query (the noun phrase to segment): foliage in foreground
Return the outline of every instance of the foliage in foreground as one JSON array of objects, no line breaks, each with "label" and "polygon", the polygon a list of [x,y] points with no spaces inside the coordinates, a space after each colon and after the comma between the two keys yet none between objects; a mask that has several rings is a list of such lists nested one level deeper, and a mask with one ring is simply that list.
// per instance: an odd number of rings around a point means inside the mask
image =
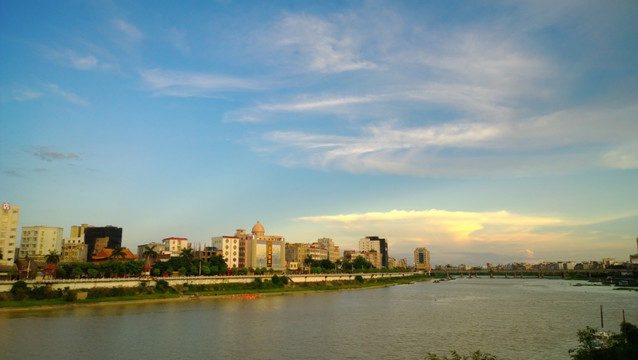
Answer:
[{"label": "foliage in foreground", "polygon": [[572,360],[595,360],[628,359],[638,359],[638,327],[628,322],[622,322],[620,326],[621,333],[606,332],[598,331],[597,329],[589,327],[578,331],[579,347],[569,351]]},{"label": "foliage in foreground", "polygon": [[[628,322],[622,322],[620,326],[621,333],[606,332],[598,331],[597,329],[589,327],[578,331],[578,338],[580,345],[578,348],[570,349],[569,353],[572,360],[633,360],[638,359],[638,327]],[[455,351],[451,351],[449,357],[428,353],[425,360],[498,360],[497,356],[478,350],[468,355],[462,355]]]}]

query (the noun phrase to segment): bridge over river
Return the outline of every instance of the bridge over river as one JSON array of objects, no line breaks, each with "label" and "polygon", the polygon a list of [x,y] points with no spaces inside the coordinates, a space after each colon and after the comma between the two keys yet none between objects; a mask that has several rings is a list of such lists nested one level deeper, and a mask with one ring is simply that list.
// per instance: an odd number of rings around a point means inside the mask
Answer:
[{"label": "bridge over river", "polygon": [[638,278],[638,271],[625,269],[608,269],[586,270],[548,270],[528,269],[506,270],[485,269],[477,270],[441,269],[431,270],[431,275],[437,278],[443,278],[455,276],[458,277],[475,277],[482,276],[512,278],[552,278],[575,279],[599,279]]}]

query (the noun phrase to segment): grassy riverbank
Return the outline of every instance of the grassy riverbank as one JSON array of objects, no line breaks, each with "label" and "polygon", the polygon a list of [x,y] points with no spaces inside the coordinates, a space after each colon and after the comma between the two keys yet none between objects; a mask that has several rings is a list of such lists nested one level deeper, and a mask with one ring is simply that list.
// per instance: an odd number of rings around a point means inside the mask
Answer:
[{"label": "grassy riverbank", "polygon": [[[234,295],[247,294],[273,295],[314,292],[362,289],[405,284],[418,281],[427,281],[432,278],[424,275],[413,275],[408,277],[396,278],[382,278],[370,280],[360,280],[295,284],[291,283],[284,277],[274,277],[270,280],[262,281],[261,280],[246,284],[186,285],[170,287],[160,281],[156,287],[141,286],[133,288],[91,289],[76,291],[47,291],[47,289],[20,289],[4,296],[5,301],[0,301],[0,310],[7,311],[23,309],[33,309],[98,304],[118,304],[132,302],[174,301],[189,300],[200,298],[222,298]],[[77,299],[78,293],[86,293],[88,298],[81,300]],[[11,298],[21,296],[21,300]]]}]

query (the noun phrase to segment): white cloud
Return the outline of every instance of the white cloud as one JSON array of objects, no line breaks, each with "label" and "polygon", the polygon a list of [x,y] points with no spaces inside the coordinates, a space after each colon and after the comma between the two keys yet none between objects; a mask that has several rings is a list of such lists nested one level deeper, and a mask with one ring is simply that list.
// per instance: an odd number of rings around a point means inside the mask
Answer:
[{"label": "white cloud", "polygon": [[23,86],[13,90],[13,99],[17,101],[26,101],[38,98],[42,96],[43,95],[39,92]]},{"label": "white cloud", "polygon": [[190,47],[187,40],[186,32],[178,29],[174,27],[166,30],[166,35],[168,40],[174,47],[180,51],[185,54],[190,54]]},{"label": "white cloud", "polygon": [[53,94],[58,96],[62,98],[66,101],[76,105],[86,106],[90,106],[90,102],[75,94],[64,90],[60,89],[58,85],[52,84],[48,84],[44,86]]},{"label": "white cloud", "polygon": [[71,54],[70,59],[72,64],[76,69],[83,70],[89,70],[97,67],[98,63],[98,60],[92,55],[88,55],[83,57],[79,56],[75,56],[74,54]]},{"label": "white cloud", "polygon": [[530,248],[541,247],[550,244],[558,249],[554,242],[563,238],[567,230],[557,228],[565,225],[565,221],[558,217],[517,214],[506,211],[482,212],[437,210],[428,210],[395,210],[380,212],[312,216],[299,218],[308,227],[317,227],[321,232],[339,240],[342,249],[357,248],[357,239],[367,235],[376,235],[386,238],[389,243],[390,255],[400,257],[408,255],[417,247],[425,246],[432,252],[435,263],[440,263],[441,259],[451,259],[453,253],[492,254],[487,257],[487,261],[499,261],[495,259],[507,259],[514,261],[530,258]]},{"label": "white cloud", "polygon": [[603,154],[603,160],[606,165],[612,168],[623,169],[638,169],[638,143],[628,143],[615,148]]},{"label": "white cloud", "polygon": [[176,71],[170,71],[159,69],[140,70],[142,79],[147,87],[159,95],[186,97],[206,97],[211,96],[216,92],[234,90],[255,90],[259,88],[257,83],[253,81],[239,78],[203,73]]},{"label": "white cloud", "polygon": [[333,73],[357,70],[372,69],[377,68],[374,63],[361,59],[359,55],[357,38],[345,30],[344,24],[337,25],[309,15],[289,14],[278,23],[268,39],[264,39],[268,46],[274,46],[277,50],[282,52],[281,57],[282,61],[290,61],[308,71],[318,72]]},{"label": "white cloud", "polygon": [[138,42],[144,38],[144,34],[135,26],[121,19],[117,19],[112,22],[114,27],[123,35],[126,42]]}]

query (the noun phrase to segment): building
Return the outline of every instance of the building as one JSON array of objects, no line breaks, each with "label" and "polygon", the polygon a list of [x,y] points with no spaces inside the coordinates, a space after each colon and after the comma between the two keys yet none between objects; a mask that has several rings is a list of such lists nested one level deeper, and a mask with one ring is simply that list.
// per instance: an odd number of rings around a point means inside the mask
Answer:
[{"label": "building", "polygon": [[16,258],[15,255],[16,250],[18,226],[20,210],[20,207],[5,202],[1,205],[0,214],[0,266],[13,266]]},{"label": "building", "polygon": [[92,257],[98,255],[102,249],[106,248],[113,249],[118,246],[121,246],[122,242],[122,228],[120,228],[108,225],[104,227],[84,227],[84,237],[87,248],[87,261],[91,261]]},{"label": "building", "polygon": [[189,243],[187,238],[171,237],[162,240],[164,247],[165,251],[170,252],[172,257],[176,257],[180,255],[183,249],[188,249],[191,247]]},{"label": "building", "polygon": [[139,245],[137,247],[137,255],[139,259],[143,259],[146,260],[144,257],[144,251],[145,253],[147,247],[154,250],[159,255],[155,258],[149,259],[149,261],[151,264],[159,260],[159,259],[165,252],[165,247],[164,243],[160,243],[152,242],[151,243]]},{"label": "building", "polygon": [[80,237],[71,237],[63,238],[63,243],[61,255],[61,262],[85,262],[87,258],[88,247],[84,241],[84,234]]},{"label": "building", "polygon": [[[232,268],[234,267],[238,268],[247,267],[245,260],[240,255],[240,241],[239,237],[235,236],[220,236],[212,238],[212,247],[220,250],[223,257],[227,265]],[[245,245],[242,252],[245,253]]]},{"label": "building", "polygon": [[204,262],[209,262],[212,257],[217,256],[222,256],[223,258],[223,254],[222,250],[220,250],[214,247],[205,247],[204,249],[200,249],[196,250],[193,254],[196,259],[200,259]]},{"label": "building", "polygon": [[359,252],[363,253],[366,252],[376,252],[378,257],[377,261],[370,261],[374,264],[378,264],[374,267],[380,268],[382,267],[389,268],[388,247],[386,240],[377,236],[368,236],[359,240]]},{"label": "building", "polygon": [[277,235],[266,235],[263,225],[258,221],[251,230],[251,234],[247,234],[245,229],[237,229],[235,236],[238,238],[238,257],[239,267],[266,268],[270,268],[281,271],[286,269],[285,264],[285,241],[284,237]]},{"label": "building", "polygon": [[414,259],[415,269],[418,271],[431,271],[430,253],[425,247],[421,247],[414,250]]},{"label": "building", "polygon": [[309,252],[308,252],[310,245],[305,243],[285,243],[285,259],[289,264],[293,262],[303,265],[304,261],[307,257]]},{"label": "building", "polygon": [[20,258],[28,258],[40,261],[45,259],[46,256],[52,252],[59,254],[62,252],[63,238],[63,228],[42,226],[30,226],[22,228],[22,232],[20,250]]},{"label": "building", "polygon": [[92,257],[92,262],[106,262],[112,260],[117,260],[122,262],[127,261],[133,260],[137,260],[138,256],[134,255],[130,250],[126,248],[122,249],[122,256],[113,256],[114,249],[108,248],[103,248],[98,254]]},{"label": "building", "polygon": [[83,223],[81,226],[72,226],[70,236],[63,238],[63,244],[61,254],[61,262],[85,262],[87,259],[88,247],[85,242],[85,229],[92,226]]},{"label": "building", "polygon": [[340,259],[340,250],[339,246],[334,245],[334,243],[332,239],[328,238],[321,238],[316,242],[320,245],[328,250],[328,260],[335,262]]}]

